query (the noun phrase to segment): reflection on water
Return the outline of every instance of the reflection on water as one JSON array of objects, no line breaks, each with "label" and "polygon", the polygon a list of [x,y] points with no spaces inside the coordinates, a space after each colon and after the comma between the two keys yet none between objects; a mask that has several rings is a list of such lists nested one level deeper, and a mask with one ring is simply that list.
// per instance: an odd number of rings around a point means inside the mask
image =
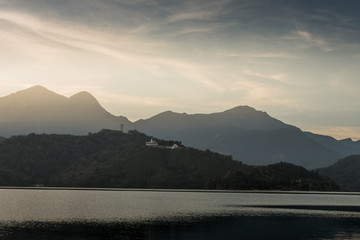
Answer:
[{"label": "reflection on water", "polygon": [[3,189],[0,192],[0,239],[179,239],[356,239],[360,239],[360,195],[354,195],[267,193],[240,193],[148,191],[86,191],[64,190],[17,190]]},{"label": "reflection on water", "polygon": [[359,219],[309,217],[283,216],[223,216],[219,217],[213,216],[194,219],[176,219],[168,221],[120,222],[60,222],[56,223],[42,222],[31,222],[14,224],[4,224],[0,227],[1,235],[1,239],[91,239],[280,239],[295,239],[360,239],[360,223]]}]

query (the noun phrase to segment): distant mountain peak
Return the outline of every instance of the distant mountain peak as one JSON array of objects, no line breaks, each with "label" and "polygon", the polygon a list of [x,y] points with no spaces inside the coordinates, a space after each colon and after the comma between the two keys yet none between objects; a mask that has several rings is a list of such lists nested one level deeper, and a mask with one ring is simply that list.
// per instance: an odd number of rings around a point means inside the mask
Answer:
[{"label": "distant mountain peak", "polygon": [[104,109],[92,94],[88,92],[79,92],[68,98],[68,97],[55,93],[40,85],[37,85],[11,94],[0,98],[0,136],[8,136],[31,133],[62,133],[85,134],[89,132],[99,131],[104,128],[115,129],[120,129],[120,124],[124,125],[125,129],[132,129],[132,123],[127,119],[123,117],[117,117],[111,114]]},{"label": "distant mountain peak", "polygon": [[30,87],[27,89],[25,89],[25,91],[28,90],[29,92],[29,90],[34,91],[50,91],[48,89],[40,85],[35,85],[31,87]]},{"label": "distant mountain peak", "polygon": [[10,95],[30,95],[34,94],[38,95],[40,94],[42,95],[52,93],[50,94],[54,94],[58,95],[56,93],[51,91],[44,87],[40,85],[36,85],[31,87],[30,87],[26,89],[22,90],[12,94]]},{"label": "distant mountain peak", "polygon": [[75,101],[80,102],[85,102],[98,103],[97,99],[91,94],[89,92],[85,91],[81,91],[73,95],[69,98],[69,100],[75,102]]},{"label": "distant mountain peak", "polygon": [[68,101],[71,105],[77,109],[78,113],[80,113],[84,116],[88,116],[88,118],[92,118],[94,119],[104,114],[110,116],[111,114],[105,110],[94,96],[88,92],[84,91],[81,91],[71,96],[68,100]]},{"label": "distant mountain peak", "polygon": [[255,108],[245,105],[240,105],[242,106],[237,106],[235,107],[224,111],[223,113],[240,114],[254,114],[269,115],[265,112],[261,111],[255,109]]},{"label": "distant mountain peak", "polygon": [[174,112],[169,110],[167,110],[152,117],[149,119],[163,119],[174,118],[182,115],[179,113]]},{"label": "distant mountain peak", "polygon": [[81,91],[71,96],[70,98],[77,97],[90,97],[94,98],[92,94],[86,91]]},{"label": "distant mountain peak", "polygon": [[224,112],[234,112],[243,111],[256,112],[258,111],[254,108],[247,105],[239,105],[241,106],[237,106],[233,108],[227,110]]},{"label": "distant mountain peak", "polygon": [[36,85],[31,87],[30,87],[26,89],[22,90],[16,93],[20,93],[37,94],[49,94],[60,95],[40,85]]},{"label": "distant mountain peak", "polygon": [[1,98],[3,99],[7,99],[10,101],[25,104],[25,105],[38,104],[44,105],[49,104],[53,101],[52,100],[56,99],[56,101],[62,101],[67,99],[67,98],[52,91],[51,91],[44,87],[39,85],[34,86],[11,94]]}]

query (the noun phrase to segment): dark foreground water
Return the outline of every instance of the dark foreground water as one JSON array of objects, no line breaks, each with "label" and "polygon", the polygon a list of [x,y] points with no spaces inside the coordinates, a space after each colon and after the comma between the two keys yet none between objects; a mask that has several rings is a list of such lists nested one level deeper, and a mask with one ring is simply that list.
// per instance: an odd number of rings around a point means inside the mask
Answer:
[{"label": "dark foreground water", "polygon": [[127,191],[66,190],[0,189],[0,239],[180,239],[312,239],[360,239],[360,195],[356,194],[295,193],[217,192]]}]

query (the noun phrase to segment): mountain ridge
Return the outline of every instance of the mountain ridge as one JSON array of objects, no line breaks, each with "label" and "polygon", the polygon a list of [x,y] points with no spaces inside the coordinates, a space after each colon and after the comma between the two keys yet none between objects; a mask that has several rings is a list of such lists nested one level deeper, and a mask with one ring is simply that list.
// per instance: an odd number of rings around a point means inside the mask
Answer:
[{"label": "mountain ridge", "polygon": [[[147,119],[141,119],[134,122],[136,127],[141,127],[141,124],[146,121],[167,121],[167,124],[174,124],[174,122],[169,123],[169,121],[174,120],[179,120],[194,121],[193,124],[200,125],[206,124],[211,125],[222,125],[226,126],[230,124],[239,128],[254,129],[263,129],[287,127],[291,126],[270,116],[265,112],[259,111],[251,107],[247,106],[239,106],[226,110],[222,112],[218,112],[206,114],[202,113],[202,114],[196,113],[198,114],[177,113],[169,110],[155,115]],[[251,122],[247,121],[251,117]],[[207,121],[204,122],[205,117]],[[159,124],[163,126],[163,123]],[[185,123],[181,124],[184,125]]]},{"label": "mountain ridge", "polygon": [[[195,147],[203,150],[208,149],[218,152],[231,155],[235,158],[247,164],[260,165],[271,164],[282,161],[290,162],[311,169],[330,165],[340,158],[346,155],[350,148],[335,140],[334,146],[325,144],[321,141],[308,135],[298,128],[271,117],[267,113],[259,111],[247,106],[239,106],[222,112],[207,114],[183,114],[166,111],[148,119],[136,121],[134,124],[136,129],[147,134],[166,139],[172,139],[180,141],[185,145]],[[360,151],[360,146],[355,146],[354,151]]]},{"label": "mountain ridge", "polygon": [[75,94],[68,98],[51,91],[41,86],[35,86],[0,98],[0,135],[6,137],[34,133],[51,133],[85,135],[91,132],[97,132],[104,128],[116,130],[120,130],[122,125],[125,131],[136,129],[149,135],[164,139],[180,141],[185,145],[204,150],[208,149],[233,156],[236,159],[248,164],[263,165],[284,161],[296,164],[310,169],[328,166],[340,158],[352,154],[360,153],[360,141],[355,142],[347,140],[340,141],[331,137],[305,132],[295,126],[290,125],[270,116],[265,112],[257,110],[249,106],[239,106],[220,112],[205,114],[196,114],[178,113],[171,111],[165,111],[147,119],[143,119],[133,122],[122,116],[115,116],[105,110],[91,93],[84,91]]},{"label": "mountain ridge", "polygon": [[0,98],[0,134],[6,137],[14,135],[19,135],[33,133],[51,133],[86,134],[89,132],[99,131],[105,127],[116,129],[120,129],[121,124],[128,126],[133,125],[127,118],[120,116],[115,116],[105,110],[93,95],[85,91],[77,93],[68,98],[51,91],[44,87],[38,85],[11,94]]}]

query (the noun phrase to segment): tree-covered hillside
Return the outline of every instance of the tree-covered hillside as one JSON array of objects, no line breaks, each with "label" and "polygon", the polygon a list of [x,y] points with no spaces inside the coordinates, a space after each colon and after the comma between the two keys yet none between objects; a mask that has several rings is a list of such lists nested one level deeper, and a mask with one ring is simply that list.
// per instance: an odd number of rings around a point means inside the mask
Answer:
[{"label": "tree-covered hillside", "polygon": [[291,190],[328,190],[332,189],[336,190],[337,188],[336,184],[327,178],[322,177],[316,172],[306,170],[305,168],[288,163],[280,162],[280,163],[264,166],[251,166],[245,165],[238,169],[228,172],[224,175],[214,181],[214,185],[210,186],[214,188],[233,189],[268,189]]},{"label": "tree-covered hillside", "polygon": [[164,141],[156,139],[161,146],[170,146],[175,143],[181,147],[174,149],[145,146],[145,142],[150,140],[150,137],[136,131],[124,133],[118,131],[105,130],[85,136],[34,134],[12,137],[0,143],[0,185],[7,186],[31,186],[42,184],[46,186],[89,187],[159,188],[238,189],[270,189],[303,190],[336,190],[337,186],[331,181],[305,169],[291,164],[281,163],[263,167],[248,166],[227,156],[209,151],[202,151],[181,146],[181,142]]},{"label": "tree-covered hillside", "polygon": [[319,169],[320,174],[327,176],[334,180],[339,186],[341,190],[346,191],[360,191],[360,155],[353,155],[342,159],[338,161],[334,164],[326,168]]}]

